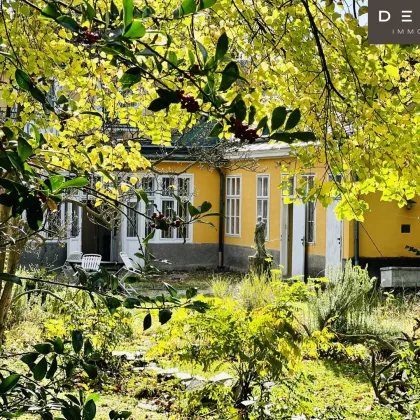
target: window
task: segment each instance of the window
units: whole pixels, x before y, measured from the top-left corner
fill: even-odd
[[[151,218],[154,213],[160,211],[166,216],[176,215],[187,221],[189,216],[188,209],[188,203],[191,199],[193,188],[192,176],[186,175],[178,177],[169,176],[157,177],[144,177],[142,180],[142,188],[148,194],[149,204],[142,209],[147,216]],[[175,229],[171,228],[167,231],[157,230],[154,237],[154,241],[158,240],[177,241],[191,238],[191,226],[184,226]],[[143,217],[144,236],[148,236],[153,230],[152,226],[153,221]],[[173,194],[179,196],[180,200],[176,199]]]
[[[70,202],[69,206],[70,206],[69,210],[70,220],[70,237],[73,238],[78,237],[80,232],[79,231],[80,222],[79,217],[79,207],[75,204]]]
[[[401,233],[410,233],[411,228],[410,224],[402,224],[401,227]]]
[[[287,174],[282,174],[281,183],[281,193],[283,198],[287,197],[292,198],[294,195],[294,177]]]
[[[49,211],[45,213],[45,224],[44,224],[46,232],[46,238],[49,240],[57,240],[60,236],[64,236],[67,234],[63,230],[63,223],[61,215],[61,208],[62,207],[58,206],[57,211],[53,212]]]
[[[315,244],[315,224],[316,202],[314,201],[308,201],[306,204],[306,244]],[[315,176],[313,174],[305,176],[307,182],[306,185],[306,194],[308,194],[313,187],[314,183]]]
[[[257,210],[256,217],[261,216],[266,225],[265,230],[265,234],[266,240],[268,240],[269,230],[269,175],[257,175],[257,197],[256,206]]]
[[[240,218],[241,196],[241,178],[238,176],[228,176],[226,179],[226,234],[233,236],[240,236]]]
[[[126,236],[129,238],[138,236],[138,215],[136,211],[135,210],[136,205],[134,202],[130,203],[129,204],[130,208],[127,208],[127,229]]]

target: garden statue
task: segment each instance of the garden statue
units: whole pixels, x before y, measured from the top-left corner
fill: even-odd
[[[266,227],[266,223],[263,221],[261,216],[257,216],[257,223],[255,228],[254,239],[254,243],[256,248],[256,252],[254,256],[255,257],[259,259],[264,259],[268,258],[268,256],[265,247]]]

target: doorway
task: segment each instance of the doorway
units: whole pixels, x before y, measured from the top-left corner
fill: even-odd
[[[82,239],[82,250],[83,254],[98,254],[102,255],[102,261],[111,261],[111,231],[101,225],[92,222],[88,217],[86,212],[83,212],[82,220],[82,224],[83,228],[81,233]]]

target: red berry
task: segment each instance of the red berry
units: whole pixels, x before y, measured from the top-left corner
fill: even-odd
[[[155,219],[157,216],[157,214],[155,213],[152,214],[152,219]]]
[[[152,223],[154,224],[151,224],[151,227],[154,228],[156,227],[156,224]]]
[[[181,223],[180,220],[176,220],[175,222],[175,226],[178,227],[179,227]]]

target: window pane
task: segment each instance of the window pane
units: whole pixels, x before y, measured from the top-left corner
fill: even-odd
[[[149,194],[155,193],[154,192],[155,188],[154,187],[154,179],[150,177],[144,177],[146,178],[142,178],[142,187],[145,192]]]
[[[77,237],[79,234],[79,223],[80,225],[79,217],[78,206],[74,204],[70,204],[70,211],[71,223],[70,236],[73,237]]]
[[[262,200],[258,199],[260,200],[257,200],[257,217],[262,216],[263,218],[262,207]]]
[[[188,196],[190,193],[190,179],[188,178],[179,178],[178,181],[178,190],[177,194],[180,196]]]
[[[268,189],[268,177],[264,177],[263,180],[263,191],[262,195],[265,197],[268,197],[269,194]]]
[[[150,201],[148,206],[146,206],[145,213],[147,216],[152,217],[152,216],[155,211],[154,202],[152,201]],[[153,223],[151,220],[147,219],[145,219],[145,236],[148,236],[152,231],[153,230],[151,226]]]
[[[268,219],[268,200],[263,200],[263,206],[262,215],[264,219]]]
[[[240,178],[236,178],[236,195],[240,195]]]
[[[175,179],[172,177],[164,177],[163,179],[162,177],[162,182],[161,186],[162,190],[162,195],[165,196],[170,196],[170,195],[172,191],[171,185],[172,187],[175,183]]]
[[[262,194],[263,190],[262,186],[263,178],[259,176],[258,178],[257,176],[257,196],[259,196],[259,198]]]
[[[137,236],[138,226],[138,219],[137,214],[133,208],[128,208],[127,211],[127,237],[135,237]],[[134,206],[134,203],[130,203],[131,206]]]
[[[162,203],[162,213],[166,216],[170,216],[173,214],[174,206],[174,201],[172,200],[163,200]],[[173,229],[169,229],[168,231],[163,231],[162,229],[162,238],[172,238],[173,236]]]

